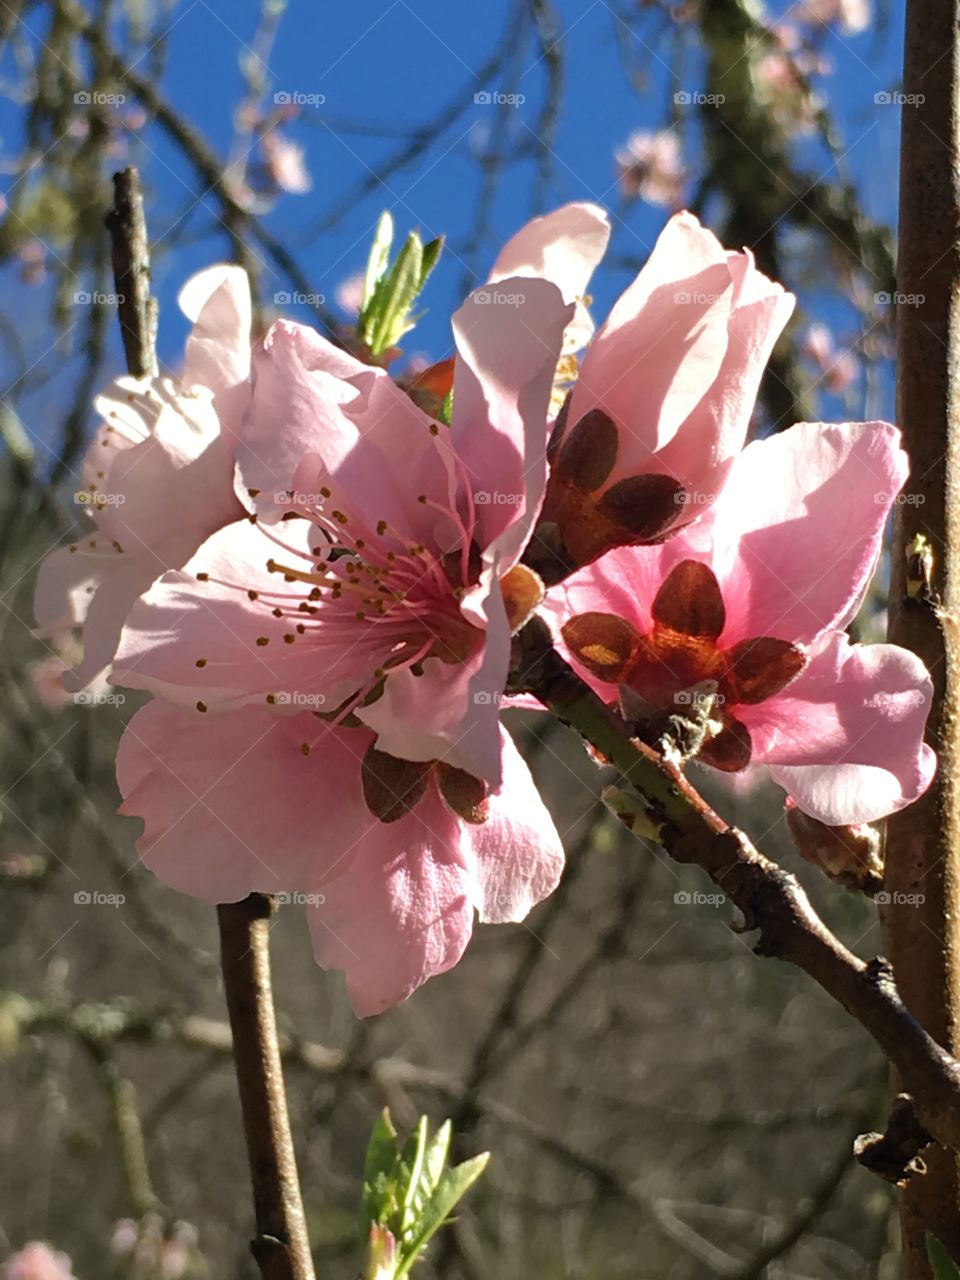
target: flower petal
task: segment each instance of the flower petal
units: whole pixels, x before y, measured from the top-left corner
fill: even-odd
[[[466,473],[464,482],[473,496],[478,543],[489,552],[495,542],[503,573],[519,559],[541,504],[546,481],[547,414],[565,326],[574,311],[554,284],[534,278],[513,277],[500,282],[495,289],[475,290],[452,319],[458,354],[453,397],[452,444]]]
[[[875,568],[888,513],[907,474],[907,458],[899,446],[899,431],[884,422],[831,425],[805,423],[748,446],[734,464],[726,487],[713,512],[714,566],[722,588],[727,609],[726,646],[758,634],[799,642],[808,642],[827,629],[843,627],[850,619]]]
[[[120,813],[144,819],[144,832],[136,845],[143,861],[159,878],[176,889],[211,902],[237,901],[251,892],[315,891],[331,877],[344,875],[365,831],[377,824],[364,806],[359,761],[371,738],[365,731],[334,729],[309,713],[280,718],[263,709],[247,708],[233,713],[200,715],[155,698],[135,714],[123,735],[117,757],[118,784],[124,799]]]
[[[503,246],[488,280],[492,284],[510,277],[539,277],[552,282],[560,289],[566,302],[582,299],[593,272],[603,258],[610,236],[609,215],[599,205],[583,202],[568,203],[546,215],[532,219]]]
[[[549,895],[559,883],[564,864],[564,852],[560,837],[526,764],[506,730],[502,730],[503,782],[501,788],[488,797],[488,818],[480,825],[462,825],[461,846],[468,863],[473,869],[477,885],[477,907],[481,921],[495,923],[523,920],[532,907]]]
[[[780,695],[755,706],[737,709],[749,729],[754,743],[754,762],[766,761],[775,780],[787,790],[803,811],[832,826],[872,821],[905,807],[926,790],[935,770],[935,757],[922,738],[932,695],[932,683],[919,657],[892,644],[852,645],[843,633],[832,633],[822,641],[807,667]]]

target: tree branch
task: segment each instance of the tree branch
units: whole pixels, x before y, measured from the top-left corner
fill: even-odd
[[[269,920],[275,904],[265,895],[254,894],[239,903],[218,906],[222,966],[253,1189],[258,1236],[250,1244],[264,1280],[315,1280],[290,1128],[272,994],[269,954]]]
[[[796,878],[759,852],[742,832],[729,825],[710,808],[684,776],[681,765],[631,737],[629,728],[576,674],[553,647],[547,627],[536,618],[516,638],[512,692],[530,692],[562,721],[575,729],[642,794],[652,819],[660,825],[660,842],[673,859],[700,866],[743,914],[745,931],[758,930],[755,954],[785,960],[802,969],[869,1032],[889,1060],[898,1068],[922,1124],[944,1146],[960,1151],[960,1065],[932,1039],[904,1005],[885,960],[862,961],[850,952],[820,919]]]

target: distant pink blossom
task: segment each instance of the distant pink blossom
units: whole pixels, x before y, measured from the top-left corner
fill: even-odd
[[[65,1253],[55,1251],[43,1242],[31,1242],[7,1260],[2,1270],[2,1280],[75,1280],[70,1259]]]
[[[39,634],[55,640],[83,627],[84,657],[66,679],[70,690],[84,687],[111,663],[123,623],[136,598],[161,574],[184,563],[209,533],[243,514],[233,488],[234,435],[249,399],[250,339],[250,296],[246,276],[238,267],[213,267],[193,277],[180,293],[180,306],[194,323],[179,378],[118,378],[94,402],[102,420],[81,467],[81,481],[74,495],[77,541],[48,555],[41,568],[34,602]]]
[[[615,157],[621,190],[626,199],[641,198],[652,204],[674,207],[680,203],[687,172],[682,162],[679,138],[674,130],[649,131],[640,129],[631,134],[624,147],[617,151]]]
[[[355,316],[359,314],[363,301],[365,282],[365,276],[364,272],[358,272],[344,280],[336,287],[335,298],[338,305],[348,315]]]
[[[312,189],[312,181],[304,160],[304,148],[286,137],[274,128],[263,133],[260,137],[260,151],[265,169],[272,183],[281,191],[291,194],[305,194]]]
[[[804,338],[802,348],[803,352],[821,370],[823,384],[833,393],[840,394],[852,385],[858,375],[859,367],[855,357],[850,350],[838,351],[834,344],[832,333],[826,325],[816,323],[809,327]]]
[[[869,27],[872,16],[870,0],[802,0],[790,10],[790,16],[804,22],[825,25],[838,24],[847,35],[859,34]]]
[[[665,731],[670,715],[684,716],[696,699],[716,696],[710,712],[718,730],[698,751],[699,761],[731,774],[762,763],[805,813],[831,826],[870,822],[908,805],[928,788],[936,762],[922,735],[933,692],[930,677],[917,656],[893,645],[852,645],[845,634],[875,569],[888,514],[908,471],[896,429],[882,422],[839,425],[803,424],[747,447],[735,462],[725,488],[708,516],[662,546],[621,548],[570,579],[547,599],[561,641],[604,698],[617,699],[639,730]]]

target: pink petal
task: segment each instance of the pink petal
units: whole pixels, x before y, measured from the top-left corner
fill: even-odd
[[[477,522],[477,539],[483,549],[496,542],[502,573],[514,565],[524,547],[541,504],[546,481],[547,413],[565,328],[574,313],[554,284],[534,278],[514,277],[473,293],[452,319],[458,354],[454,384],[452,444],[466,472],[465,484],[473,496]]]
[[[417,501],[421,494],[449,507],[452,494],[448,440],[431,432],[439,430],[383,370],[362,364],[307,327],[281,320],[274,325],[254,359],[255,381],[252,403],[244,423],[238,460],[245,485],[258,492],[255,504],[265,519],[277,520],[289,508],[280,496],[293,489],[317,492],[330,481],[352,517],[363,520],[371,529],[383,520],[407,539],[433,546],[437,513]]]
[[[822,640],[807,669],[780,695],[764,703],[737,711],[752,735],[755,761],[769,764],[773,778],[790,793],[802,810],[830,825],[875,821],[910,804],[927,789],[935,769],[935,755],[922,739],[932,696],[932,683],[919,657],[892,644],[852,645],[843,633],[834,633]]]
[[[307,586],[285,584],[282,573],[267,570],[273,556],[282,564],[304,568],[313,528],[301,519],[282,525],[283,540],[303,553],[286,552],[245,519],[222,529],[203,544],[182,571],[164,574],[135,605],[126,622],[114,666],[113,683],[149,690],[188,706],[199,700],[212,708],[264,703],[267,696],[284,695],[278,702],[289,707],[295,695],[314,698],[316,705],[333,711],[342,699],[361,685],[385,657],[383,640],[375,628],[360,629],[347,645],[338,631],[328,641],[323,611],[309,619],[309,632],[299,635],[290,616],[274,617],[272,608],[306,597]]]
[[[571,399],[569,421],[572,426],[591,408],[601,407],[617,424],[621,434],[621,451],[615,478],[644,471],[652,453],[671,441],[719,374],[727,349],[727,333],[735,287],[725,253],[717,240],[688,213],[671,217],[641,273],[623,294],[596,335],[584,359]]]
[[[249,399],[249,379],[251,355],[252,304],[246,272],[237,266],[219,265],[204,270],[190,278],[179,293],[178,300],[181,310],[195,323],[186,345],[184,364],[179,381],[183,387],[202,386],[214,392],[214,403],[224,431],[231,433],[236,430]]]
[[[509,277],[540,277],[556,284],[568,303],[583,297],[593,272],[603,258],[610,236],[609,215],[598,205],[587,203],[570,203],[546,215],[535,218],[522,227],[502,248],[490,275],[489,282],[494,283]]]
[[[501,754],[502,732],[499,723],[499,695],[505,684],[509,665],[510,637],[497,573],[484,574],[479,623],[486,626],[486,642],[462,663],[452,664],[431,657],[422,663],[423,674],[415,677],[408,668],[388,676],[382,697],[358,712],[359,719],[377,732],[379,748],[399,758],[420,761],[440,759],[498,787],[503,776]]]
[[[559,883],[564,864],[563,845],[553,821],[525,762],[507,732],[502,730],[503,785],[489,797],[489,818],[481,825],[461,824],[462,847],[468,862],[474,869],[477,885],[477,907],[480,921],[494,923],[524,920],[532,907],[549,895]]]
[[[331,877],[344,874],[357,851],[357,841],[369,828],[379,826],[366,809],[360,779],[360,760],[371,739],[363,730],[338,731],[308,712],[283,718],[253,707],[228,714],[190,712],[155,698],[134,715],[121,740],[117,761],[118,784],[124,799],[120,812],[144,820],[144,833],[136,844],[142,860],[160,879],[176,889],[211,902],[237,901],[251,892],[316,891]]]
[[[747,447],[736,461],[714,514],[713,533],[716,549],[712,560],[727,604],[728,625],[722,640],[728,645],[748,636],[767,635],[806,643],[825,630],[844,627],[854,614],[877,562],[887,515],[907,475],[907,458],[899,446],[899,431],[884,422],[835,425],[803,424]]]
[[[410,996],[423,983],[457,964],[472,934],[473,910],[471,877],[459,849],[458,822],[444,807],[432,786],[414,810],[391,824],[374,823],[365,828],[346,873],[323,885],[323,903],[310,907],[307,914],[316,958],[322,968],[345,970],[351,1002],[359,1017],[380,1013]]]

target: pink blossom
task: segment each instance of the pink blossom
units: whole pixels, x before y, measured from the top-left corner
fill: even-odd
[[[345,313],[355,316],[359,314],[363,301],[365,282],[365,276],[362,271],[347,278],[338,285],[335,291],[336,302]]]
[[[855,614],[876,565],[887,515],[908,471],[896,429],[884,423],[834,425],[806,424],[748,446],[734,463],[727,485],[708,517],[661,546],[618,549],[569,580],[548,602],[568,650],[596,688],[609,700],[620,686],[624,711],[656,734],[696,699],[717,692],[712,712],[719,730],[699,751],[699,761],[729,773],[763,763],[804,812],[832,826],[868,822],[902,808],[923,793],[933,776],[935,759],[922,737],[933,686],[921,661],[910,652],[888,644],[854,645],[843,631]]]
[[[265,169],[270,180],[279,190],[292,194],[305,194],[312,189],[312,180],[304,162],[304,148],[274,129],[262,133],[260,140],[260,149]]]
[[[353,1006],[360,1017],[378,1013],[406,998],[427,979],[456,965],[470,939],[474,910],[488,923],[519,920],[556,886],[563,865],[562,845],[527,769],[507,734],[502,737],[503,785],[484,799],[462,774],[439,761],[417,766],[387,759],[374,749],[370,730],[336,727],[305,709],[285,716],[254,706],[229,714],[201,716],[156,698],[134,716],[123,737],[118,756],[118,781],[125,801],[120,812],[144,818],[145,829],[137,847],[147,866],[172,887],[212,902],[234,901],[254,891],[302,894],[317,961],[323,968],[344,970]]]
[[[856,380],[859,365],[851,351],[838,351],[834,344],[832,334],[827,326],[819,323],[810,326],[804,338],[802,349],[805,355],[815,363],[821,371],[823,382],[830,391],[836,394],[841,394]]]
[[[624,147],[616,152],[615,159],[621,190],[626,199],[641,198],[652,204],[674,207],[680,203],[687,172],[682,162],[679,138],[673,129],[654,132],[639,129],[631,134]]]
[[[705,511],[710,496],[719,492],[745,437],[764,365],[792,310],[795,298],[756,270],[751,253],[728,252],[691,214],[683,213],[671,218],[642,271],[619,299],[586,352],[566,409],[551,440],[552,465],[541,520],[529,560],[549,583],[620,544],[658,540]]]
[[[55,1251],[43,1242],[31,1242],[7,1260],[3,1269],[3,1280],[74,1280],[70,1258],[64,1253]]]
[[[249,399],[250,336],[250,295],[245,275],[238,267],[213,267],[193,277],[180,293],[180,306],[195,325],[187,341],[184,365],[178,378],[119,378],[94,402],[102,421],[85,458],[75,497],[80,538],[48,556],[40,570],[34,606],[41,636],[57,638],[83,625],[84,659],[67,677],[68,688],[81,689],[112,661],[124,619],[135,601],[163,571],[181,566],[211,532],[243,513],[233,490],[233,436]]]
[[[363,364],[302,325],[279,320],[254,358],[254,392],[237,457],[243,492],[257,519],[229,524],[206,541],[181,571],[167,573],[145,594],[127,619],[114,668],[114,682],[147,689],[184,705],[221,710],[256,704],[286,714],[290,694],[319,699],[328,711],[352,712],[377,733],[380,750],[409,760],[441,759],[497,787],[501,777],[497,698],[508,668],[511,626],[537,601],[516,602],[526,572],[515,570],[540,506],[545,480],[546,408],[565,327],[574,312],[552,283],[517,277],[498,283],[493,294],[471,296],[452,320],[457,348],[452,426],[439,425],[415,405],[382,370]]]
[[[791,16],[811,24],[838,24],[846,34],[859,34],[868,28],[872,17],[870,0],[802,0],[791,10]]]

